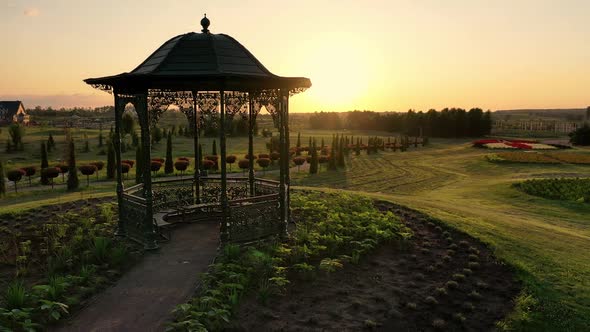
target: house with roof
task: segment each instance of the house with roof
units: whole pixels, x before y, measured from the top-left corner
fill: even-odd
[[[24,125],[28,125],[30,120],[30,115],[26,114],[24,106],[21,101],[0,101],[0,125],[7,125],[13,123],[19,123]]]

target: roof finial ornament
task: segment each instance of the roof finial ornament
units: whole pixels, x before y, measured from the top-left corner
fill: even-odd
[[[203,28],[201,31],[204,33],[209,33],[209,32],[208,28],[210,24],[210,20],[206,17],[206,14],[204,14],[204,18],[202,19],[200,23]]]

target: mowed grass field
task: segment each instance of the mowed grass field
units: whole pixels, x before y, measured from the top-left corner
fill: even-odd
[[[402,153],[387,152],[369,156],[351,156],[347,171],[326,172],[313,176],[302,173],[293,174],[293,184],[304,187],[333,188],[367,193],[373,197],[398,203],[427,213],[489,244],[497,256],[515,266],[519,276],[524,282],[525,291],[519,302],[521,306],[510,322],[514,328],[533,331],[579,331],[590,330],[590,227],[590,204],[573,202],[554,201],[527,195],[512,187],[512,183],[530,178],[570,176],[590,177],[590,167],[570,165],[495,164],[485,161],[485,155],[491,151],[471,148],[467,140],[435,140],[431,146]]]
[[[298,172],[292,168],[292,184],[300,188],[312,188],[320,190],[341,190],[361,192],[373,197],[398,203],[427,213],[489,244],[497,256],[516,267],[525,289],[518,308],[510,322],[515,329],[534,331],[589,331],[590,320],[590,204],[549,200],[527,195],[512,187],[512,183],[530,178],[570,176],[590,177],[590,166],[568,165],[494,164],[485,160],[485,155],[493,152],[471,148],[468,140],[447,140],[433,139],[428,147],[411,148],[408,152],[383,152],[368,156],[363,152],[359,157],[352,155],[347,159],[347,169],[328,173],[323,165],[320,174],[311,176],[304,171]],[[11,196],[0,201],[0,209],[4,211],[93,196],[114,195],[114,185],[112,181],[101,180],[78,192],[66,194],[64,189],[58,187],[53,191],[46,188]],[[6,154],[1,149],[0,157],[5,163],[5,169],[39,164],[39,143],[52,131],[58,144],[57,151],[50,153],[50,166],[62,158],[63,139],[58,128],[27,129],[25,140],[25,152]],[[73,133],[78,141],[77,148],[82,149],[84,133],[89,137],[91,153],[78,153],[78,164],[98,160],[106,161],[106,156],[98,156],[97,139],[98,131],[80,130]],[[192,138],[174,137],[174,157],[193,155]],[[228,140],[228,153],[241,157],[247,152],[247,138],[230,138]],[[312,131],[302,130],[302,145],[306,146],[310,135],[330,145],[332,131]],[[265,143],[269,140],[258,136],[255,140],[255,153],[267,152]],[[165,140],[153,148],[152,157],[165,157]],[[346,132],[347,135],[363,136],[366,144],[367,135],[378,135],[385,137],[387,133],[365,132]],[[202,139],[204,154],[210,154],[212,139]],[[128,151],[123,159],[135,159],[135,151]],[[291,144],[295,145],[297,132],[291,131]],[[22,179],[20,187],[27,186],[27,179]],[[0,136],[4,140],[7,134],[4,130]],[[589,149],[574,152],[590,153]],[[81,187],[86,186],[81,176]]]

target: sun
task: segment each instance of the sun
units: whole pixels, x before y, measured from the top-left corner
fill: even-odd
[[[309,97],[315,103],[322,108],[326,110],[347,110],[361,103],[362,99],[367,95],[369,84],[369,74],[365,65],[367,58],[365,54],[360,50],[356,49],[339,49],[332,47],[321,47],[320,49],[316,49],[312,57],[307,64],[308,71],[313,83],[313,88],[309,90]]]

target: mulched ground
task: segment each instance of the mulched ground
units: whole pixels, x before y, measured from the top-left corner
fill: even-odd
[[[484,331],[493,330],[496,322],[506,316],[514,306],[513,300],[518,293],[520,288],[510,267],[499,262],[483,244],[465,234],[447,228],[433,221],[426,215],[387,203],[380,202],[376,204],[379,209],[392,211],[401,218],[414,233],[414,238],[405,249],[395,245],[384,245],[358,265],[347,264],[344,269],[329,276],[320,276],[312,282],[296,281],[292,283],[285,297],[272,298],[266,306],[259,303],[254,295],[243,301],[236,314],[231,330],[248,331],[337,331],[358,330],[407,331]],[[450,280],[457,283],[455,288],[446,285]],[[436,288],[444,288],[448,294],[439,293]]]

